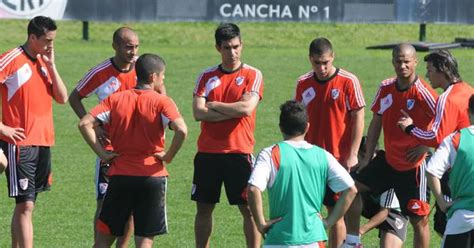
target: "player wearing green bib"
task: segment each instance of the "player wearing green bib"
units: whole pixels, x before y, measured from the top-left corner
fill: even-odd
[[[349,174],[330,153],[319,147],[310,144],[303,140],[309,126],[307,115],[303,105],[294,101],[289,101],[281,106],[280,127],[284,140],[261,151],[258,157],[253,171],[249,181],[249,204],[258,229],[266,237],[264,247],[325,247],[327,236],[325,228],[330,227],[343,216],[356,194],[354,183]],[[320,213],[327,183],[334,192],[341,192],[340,198],[336,204],[335,209],[327,218],[322,219]],[[262,192],[268,188],[270,221],[265,221],[262,200]]]
[[[474,155],[473,151],[474,143],[474,94],[469,98],[469,112],[470,126],[454,133],[446,137],[438,148],[428,164],[427,169],[427,173],[428,183],[436,199],[437,204],[442,211],[447,213],[447,222],[441,247],[454,247],[459,248],[470,247],[474,247]],[[440,184],[440,180],[442,176],[448,170],[450,170],[449,183],[453,202],[447,202],[443,195]]]

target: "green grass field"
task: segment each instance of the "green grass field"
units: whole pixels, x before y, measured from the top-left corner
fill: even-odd
[[[391,63],[391,52],[387,50],[365,50],[366,46],[399,41],[416,41],[418,37],[418,24],[327,24],[293,23],[241,23],[244,44],[243,61],[260,69],[264,76],[265,85],[264,98],[258,109],[255,152],[281,139],[278,129],[278,108],[281,103],[293,97],[296,79],[311,69],[307,56],[308,43],[315,37],[324,36],[332,40],[336,53],[335,64],[357,74],[362,83],[366,101],[370,105],[380,80],[394,75]],[[166,84],[168,94],[174,98],[189,127],[189,136],[177,158],[168,166],[170,173],[168,196],[168,212],[169,234],[155,238],[155,247],[194,247],[193,227],[195,208],[190,196],[193,166],[192,162],[196,149],[196,142],[199,132],[199,124],[192,119],[191,104],[195,79],[202,70],[218,63],[220,58],[214,47],[213,33],[217,23],[128,23],[140,36],[140,53],[150,52],[160,54],[167,61]],[[55,118],[56,145],[53,150],[54,185],[51,192],[40,194],[34,216],[35,238],[36,247],[92,247],[92,217],[95,210],[95,196],[93,182],[95,156],[82,139],[77,128],[78,119],[68,105],[55,105]],[[113,55],[111,40],[114,29],[125,24],[113,23],[90,23],[90,41],[81,41],[81,23],[73,21],[60,22],[56,43],[56,54],[57,66],[70,92],[81,77],[94,65]],[[229,206],[224,195],[214,214],[215,224],[211,243],[213,247],[244,247],[240,215],[237,209]],[[427,40],[438,42],[451,42],[456,37],[474,37],[474,26],[429,24],[427,30]],[[0,20],[1,29],[3,34],[0,38],[0,53],[23,43],[26,38],[26,21]],[[7,195],[5,178],[1,176],[0,181],[0,247],[10,247],[9,225],[14,202]],[[455,49],[454,53],[459,60],[461,75],[468,81],[474,81],[474,72],[471,68],[474,63],[474,49]],[[378,247],[377,232],[372,232],[363,240],[366,247]],[[418,72],[424,76],[425,70],[421,52]],[[432,247],[439,247],[439,238],[432,232]],[[92,97],[85,102],[89,108],[96,104],[96,99]],[[411,246],[413,236],[410,231],[406,247]],[[367,110],[366,127],[372,115]]]

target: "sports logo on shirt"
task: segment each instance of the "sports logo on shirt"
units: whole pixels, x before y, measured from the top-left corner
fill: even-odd
[[[314,89],[315,88],[310,87],[303,92],[302,97],[302,101],[305,106],[306,106],[316,97],[316,93]]]
[[[24,179],[19,179],[19,185],[22,190],[26,190],[28,187],[28,179],[26,178],[22,178]]]
[[[28,63],[26,63],[22,66],[12,75],[5,81],[5,84],[8,85],[8,95],[7,100],[9,101],[15,94],[19,88],[29,80],[30,80],[33,75],[32,69],[30,67]]]
[[[415,102],[415,100],[413,99],[408,99],[407,102],[407,106],[408,110],[409,110],[413,109]]]
[[[116,77],[112,76],[97,89],[96,93],[100,101],[101,101],[114,93],[120,88],[121,84],[121,83]]]
[[[393,103],[393,101],[392,94],[388,94],[388,95],[380,100],[380,111],[379,109],[378,114],[383,114]]]
[[[244,81],[244,77],[242,76],[240,76],[236,78],[236,83],[238,86],[242,85],[242,84]]]
[[[335,100],[339,97],[339,93],[340,93],[339,89],[332,89],[331,92],[331,96],[333,100]]]
[[[205,87],[206,92],[205,93],[206,95],[204,96],[208,96],[211,91],[216,88],[221,84],[219,77],[215,76],[211,78],[206,82]]]

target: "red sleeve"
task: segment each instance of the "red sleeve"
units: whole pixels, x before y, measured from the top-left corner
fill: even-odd
[[[447,99],[449,94],[445,94],[438,98],[436,105],[436,110],[433,122],[429,130],[423,130],[417,127],[412,129],[411,133],[421,144],[432,147],[438,147],[439,145],[445,137],[456,130],[458,120],[458,116],[457,107]]]
[[[204,72],[200,74],[195,83],[195,87],[193,92],[193,96],[198,96],[205,97],[206,95],[205,84],[205,80],[208,78],[204,75],[206,74]]]
[[[263,79],[262,74],[258,69],[254,69],[250,74],[248,79],[248,83],[246,89],[247,92],[254,92],[258,93],[260,99],[264,98],[263,97]]]
[[[111,97],[107,97],[109,98],[104,99],[101,103],[94,107],[89,113],[94,117],[102,121],[103,122],[108,123],[110,120],[111,101]]]
[[[271,158],[275,168],[277,169],[275,170],[279,170],[280,166],[280,149],[278,145],[274,145],[271,152]]]
[[[348,79],[348,83],[346,89],[346,94],[348,98],[347,99],[349,104],[348,105],[349,110],[354,110],[362,108],[366,105],[360,83],[358,79],[355,75],[349,74],[351,75]]]
[[[97,71],[93,68],[80,80],[75,88],[81,97],[86,97],[88,96],[96,90],[103,82],[99,82],[98,75]]]
[[[381,108],[381,99],[383,99],[385,105],[386,104],[391,104],[392,99],[384,98],[384,93],[382,89],[382,87],[381,85],[378,89],[371,106],[372,113],[373,112],[381,115],[383,112]]]
[[[176,105],[172,99],[168,97],[165,97],[165,99],[162,103],[162,110],[161,114],[171,121],[181,117],[180,113]]]
[[[15,64],[14,60],[16,56],[17,56],[21,53],[21,49],[19,48],[15,48],[5,53],[0,56],[0,83],[3,83],[2,84],[6,81],[8,77],[14,73],[15,69]]]
[[[452,143],[456,151],[458,150],[459,146],[461,133],[460,132],[456,132],[456,134],[454,135],[452,139]]]

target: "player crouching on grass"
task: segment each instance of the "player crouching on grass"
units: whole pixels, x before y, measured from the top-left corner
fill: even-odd
[[[295,101],[288,101],[280,107],[281,111],[279,124],[284,140],[262,150],[256,160],[254,169],[249,180],[248,202],[255,222],[260,233],[266,237],[264,247],[293,247],[297,246],[312,247],[325,247],[328,238],[325,229],[330,228],[342,217],[349,207],[357,192],[352,179],[349,174],[331,154],[318,146],[312,145],[304,140],[309,127],[308,117],[304,105]],[[341,192],[340,197],[330,215],[326,218],[322,219],[320,215],[327,183],[334,192]],[[268,188],[270,215],[270,221],[265,220],[263,208],[262,192]]]
[[[378,236],[380,240],[379,247],[386,248],[401,248],[406,239],[408,220],[407,216],[402,215],[398,199],[395,194],[394,189],[393,188],[386,191],[381,194],[377,194],[373,192],[367,192],[361,193],[363,205],[362,217],[363,216],[369,220],[358,229],[361,236],[365,235],[374,228],[379,230]],[[375,151],[368,167],[374,166],[385,161],[385,151],[378,148],[378,144],[376,144]],[[363,136],[358,153],[358,160],[363,161],[366,154],[366,146],[367,136]],[[353,171],[350,175],[354,175],[357,171]]]
[[[98,156],[104,161],[112,161],[108,174],[110,181],[97,224],[98,233],[96,238],[94,247],[110,247],[115,239],[124,235],[124,228],[132,211],[134,215],[135,243],[137,248],[152,247],[154,236],[167,233],[166,197],[167,181],[168,174],[165,165],[171,162],[181,146],[187,134],[187,127],[176,106],[172,99],[153,90],[158,85],[163,84],[165,69],[165,61],[157,55],[151,54],[144,54],[136,61],[137,84],[135,88],[114,94],[104,100],[81,119],[79,127],[85,140]],[[109,135],[114,152],[107,152],[96,138],[95,127],[104,124],[109,124]],[[165,140],[165,129],[169,126],[174,133],[173,139],[167,151],[164,150]]]

